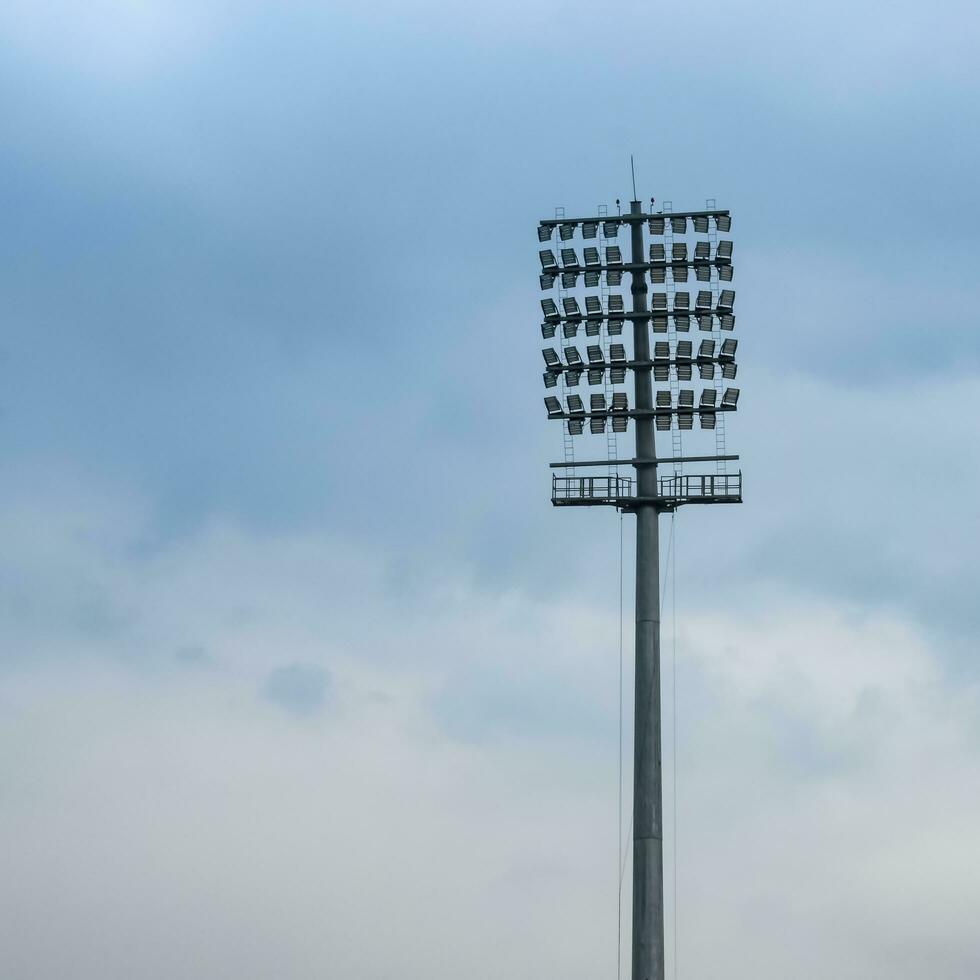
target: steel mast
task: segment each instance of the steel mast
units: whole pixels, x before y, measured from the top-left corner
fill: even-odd
[[[640,414],[635,421],[635,433],[637,485],[636,520],[635,666],[633,837],[633,908],[632,973],[634,980],[664,980],[663,838],[662,807],[662,762],[658,504],[654,416]],[[643,251],[643,224],[631,223],[632,313],[643,315],[647,313],[647,287]],[[634,368],[634,401],[638,412],[654,410],[651,368]],[[650,330],[646,317],[633,319],[634,361],[650,362]],[[630,214],[641,214],[641,202],[631,201]]]

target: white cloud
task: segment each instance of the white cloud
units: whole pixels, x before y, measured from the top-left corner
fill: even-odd
[[[35,499],[31,525],[44,533],[17,537],[3,565],[30,567],[32,589],[62,575],[56,594],[71,595],[71,581],[96,583],[101,603],[126,609],[122,628],[84,635],[56,602],[43,629],[7,608],[3,636],[35,637],[30,658],[7,659],[0,683],[0,833],[15,844],[0,857],[0,942],[12,977],[310,977],[593,976],[611,969],[615,950],[615,619],[603,608],[569,607],[481,591],[459,576],[407,586],[377,563],[327,538],[261,538],[226,525],[155,553],[146,549],[143,507],[76,489],[73,505]],[[680,630],[680,925],[682,972],[738,978],[917,976],[934,960],[951,979],[976,975],[971,909],[980,901],[977,691],[957,689],[944,678],[929,636],[900,618],[774,592],[740,613],[713,616],[685,601]],[[260,696],[269,669],[298,662],[330,671],[330,696],[323,710],[300,718],[283,713]],[[462,713],[478,714],[486,678],[494,681],[492,710],[539,704],[539,725],[500,723],[461,739],[441,725],[440,696],[460,697]],[[26,503],[3,508],[23,520]]]

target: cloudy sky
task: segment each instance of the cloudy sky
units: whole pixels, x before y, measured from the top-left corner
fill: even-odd
[[[0,840],[0,974],[13,980],[198,980],[616,977],[620,534],[624,540],[627,690],[632,523],[609,511],[554,512],[547,465],[562,449],[541,408],[536,218],[629,199],[629,153],[635,153],[639,194],[694,209],[711,196],[734,213],[743,402],[727,433],[746,477],[743,507],[688,509],[677,516],[665,619],[668,821],[668,970],[681,977],[975,980],[980,971],[980,731],[977,298],[979,19],[971,2],[708,0],[693,5],[536,0],[491,3],[211,0],[7,0],[0,8]]]

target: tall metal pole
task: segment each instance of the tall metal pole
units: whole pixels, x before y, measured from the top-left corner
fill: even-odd
[[[658,508],[652,500],[657,494],[655,424],[653,416],[636,417],[637,519],[635,623],[635,663],[633,895],[632,980],[664,980],[665,961],[664,946],[661,699]],[[634,370],[634,399],[637,410],[654,408],[650,368]],[[635,360],[650,361],[650,326],[647,320],[633,320]],[[644,270],[632,271],[632,312],[647,313],[647,284]],[[643,263],[643,225],[631,221],[631,263]],[[631,214],[642,214],[640,201],[632,201]]]

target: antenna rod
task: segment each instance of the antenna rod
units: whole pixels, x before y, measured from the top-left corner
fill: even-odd
[[[633,154],[630,155],[631,165],[631,170],[633,193],[633,200],[636,200],[636,189],[635,176],[634,159]]]

